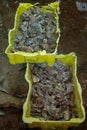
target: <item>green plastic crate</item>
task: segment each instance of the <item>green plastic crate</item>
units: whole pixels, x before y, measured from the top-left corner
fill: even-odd
[[[32,8],[35,6],[29,3],[22,3],[24,4],[20,4],[16,12],[14,26],[14,28],[10,30],[8,36],[8,40],[9,44],[5,52],[7,55],[11,64],[23,63],[28,62],[32,62],[30,63],[37,62],[38,62],[38,58],[36,58],[40,55],[43,57],[44,54],[45,56],[46,52],[45,50],[32,53],[20,51],[13,53],[11,51],[12,46],[15,44],[14,40],[16,36],[18,33],[18,28],[21,14],[22,14],[26,11],[27,11],[28,8]],[[55,44],[56,44],[56,48],[54,49],[54,53],[56,53],[57,52],[58,44],[60,36],[59,21],[59,14],[58,16],[59,12],[59,2],[55,2],[53,3],[47,5],[49,6],[43,6],[41,7],[41,11],[44,12],[48,13],[47,9],[50,7],[53,9],[53,13],[55,14],[55,18],[57,25],[57,27],[56,32],[58,33],[58,37]],[[50,52],[49,56],[51,54]]]
[[[31,116],[30,113],[31,106],[30,105],[30,95],[32,90],[32,86],[33,87],[31,78],[30,65],[31,64],[27,63],[27,67],[25,76],[26,80],[29,84],[29,89],[27,97],[23,107],[23,121],[28,124],[29,127],[32,128],[36,127],[40,127],[44,130],[55,129],[55,128],[59,130],[65,130],[69,128],[67,127],[77,126],[84,121],[85,117],[85,112],[82,101],[82,90],[79,82],[78,81],[76,74],[77,70],[77,58],[75,54],[73,53],[69,53],[71,54],[63,55],[64,54],[57,55],[53,55],[53,57],[50,57],[48,56],[46,61],[44,62],[47,62],[49,66],[54,64],[55,60],[61,61],[62,62],[66,64],[67,65],[71,66],[72,68],[73,81],[75,85],[74,92],[75,98],[75,102],[78,113],[78,118],[73,118],[68,121],[49,121],[51,120],[45,121],[41,121],[37,118]],[[39,63],[42,63],[42,61],[39,61]]]

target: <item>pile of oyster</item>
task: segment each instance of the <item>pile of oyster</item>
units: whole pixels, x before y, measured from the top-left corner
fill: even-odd
[[[54,52],[54,51],[56,47],[56,43],[58,35],[58,33],[56,31],[57,27],[56,22],[55,15],[52,8],[50,7],[48,8],[48,12],[46,13],[47,12],[42,12],[40,8],[38,7],[34,7],[34,9],[29,8],[29,9],[20,16],[20,20],[18,29],[18,33],[14,41],[15,43],[11,50],[13,52],[21,51],[30,52],[35,52],[45,50],[50,53]]]
[[[70,67],[61,62],[58,61],[57,60],[53,66],[47,66],[47,64],[46,63],[38,64],[32,64],[31,67],[32,76],[33,84],[32,92],[31,97],[31,115],[40,119],[41,120],[69,120],[73,117],[77,117],[76,107],[74,101],[74,85],[72,79],[72,67]]]

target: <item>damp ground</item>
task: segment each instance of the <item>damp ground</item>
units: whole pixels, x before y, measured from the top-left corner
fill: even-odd
[[[13,130],[11,129],[18,130],[26,130],[28,129],[26,125],[22,122],[22,106],[25,100],[27,93],[28,89],[28,85],[25,80],[24,77],[26,66],[25,64],[14,65],[10,65],[10,64],[7,57],[4,53],[5,50],[8,45],[8,33],[11,28],[13,28],[14,22],[15,13],[17,8],[20,3],[25,2],[31,2],[31,0],[4,0],[0,0],[0,100],[0,129],[3,130]],[[58,51],[60,53],[65,53],[63,54],[69,53],[74,51],[77,54],[78,58],[78,77],[79,81],[81,84],[83,92],[83,102],[87,113],[87,57],[87,7],[87,1],[85,0],[66,0],[68,1],[62,0],[60,7],[61,12],[60,17],[61,38],[60,39]],[[79,127],[75,128],[69,128],[69,130],[86,130],[87,126],[87,119],[85,119],[84,123],[82,123]],[[44,4],[52,2],[52,0],[41,0],[33,0],[33,2],[31,3],[40,2],[40,4]]]

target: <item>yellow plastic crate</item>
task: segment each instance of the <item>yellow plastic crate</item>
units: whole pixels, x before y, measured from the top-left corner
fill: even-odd
[[[14,40],[16,36],[18,33],[18,28],[21,14],[22,14],[26,11],[27,11],[28,8],[32,8],[35,6],[29,3],[22,3],[24,4],[20,4],[18,8],[15,16],[15,20],[14,27],[13,29],[9,31],[8,38],[9,45],[8,46],[5,52],[7,55],[11,64],[15,64],[20,63],[29,62],[33,63],[31,62],[38,62],[38,58],[36,58],[40,55],[43,57],[44,54],[45,56],[46,52],[45,50],[36,52],[35,53],[31,53],[20,51],[13,53],[11,51],[12,46],[15,44]],[[58,33],[58,37],[56,43],[55,42],[56,46],[56,49],[55,47],[54,53],[55,53],[57,52],[58,44],[60,36],[59,21],[59,14],[58,16],[59,12],[59,2],[56,2],[52,3],[47,5],[49,6],[42,6],[41,9],[42,12],[47,12],[45,13],[49,12],[46,10],[50,7],[52,8],[55,15],[55,19],[57,23],[57,28],[56,32]],[[48,54],[51,55],[51,54],[52,53]]]
[[[29,89],[27,97],[23,107],[23,121],[28,124],[29,127],[31,128],[36,127],[40,127],[44,130],[55,129],[55,128],[59,130],[65,130],[69,128],[67,127],[77,126],[84,121],[85,117],[85,112],[82,101],[82,90],[77,78],[76,74],[77,70],[77,58],[75,54],[73,53],[69,53],[71,54],[64,55],[62,54],[58,55],[54,55],[51,57],[50,58],[48,54],[46,57],[47,60],[44,62],[47,62],[49,66],[54,64],[55,60],[61,61],[62,62],[72,67],[72,71],[73,81],[75,85],[74,91],[75,99],[75,103],[77,108],[78,114],[78,118],[73,118],[68,121],[49,121],[51,120],[45,121],[41,121],[37,118],[33,117],[29,114],[30,112],[31,107],[30,104],[30,97],[33,85],[32,86],[31,74],[30,69],[30,65],[31,64],[27,63],[27,67],[25,76],[26,80],[29,84]],[[39,59],[39,63],[42,63],[41,59],[40,61]]]

